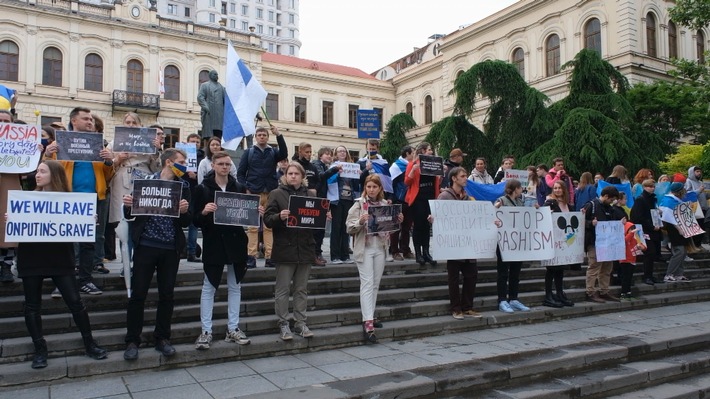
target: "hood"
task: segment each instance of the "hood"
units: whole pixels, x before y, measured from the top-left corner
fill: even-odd
[[[483,172],[479,172],[478,170],[474,168],[471,173],[472,175],[479,176],[484,176],[488,175],[487,170],[483,169],[485,170]]]
[[[697,182],[699,181],[695,175],[695,173],[694,173],[697,168],[697,166],[691,166],[688,170],[688,175],[687,179]]]
[[[279,188],[283,189],[291,195],[296,195],[303,196],[307,195],[307,181],[305,178],[298,189],[290,185],[286,184],[284,175],[280,180],[279,184]]]

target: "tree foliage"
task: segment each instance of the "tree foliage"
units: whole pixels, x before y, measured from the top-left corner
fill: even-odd
[[[393,162],[400,157],[402,147],[408,145],[408,141],[406,137],[407,132],[416,127],[416,123],[412,117],[405,113],[400,113],[393,116],[386,124],[384,136],[380,143],[380,154],[386,159],[391,162]]]
[[[446,117],[433,124],[425,140],[437,149],[437,154],[449,154],[453,148],[461,148],[465,153],[473,155],[464,158],[463,165],[466,169],[470,171],[474,163],[475,158],[480,156],[489,157],[493,149],[485,134],[479,129],[469,122],[465,116],[459,115]]]
[[[706,0],[676,0],[676,5],[669,10],[671,19],[676,22],[694,29],[700,29],[706,26],[710,23],[710,3]]]
[[[659,166],[662,172],[669,175],[677,173],[687,174],[688,169],[692,166],[701,164],[704,150],[707,151],[707,146],[687,144],[683,144],[678,147],[676,153],[669,155],[665,161],[659,162]]]

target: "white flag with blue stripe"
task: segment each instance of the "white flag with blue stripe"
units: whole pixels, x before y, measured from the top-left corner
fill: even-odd
[[[261,106],[267,97],[267,93],[238,55],[229,40],[228,46],[225,108],[224,112],[222,146],[227,149],[235,150],[243,137],[254,134],[256,129],[255,118]]]

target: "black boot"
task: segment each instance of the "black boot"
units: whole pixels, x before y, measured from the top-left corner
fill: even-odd
[[[33,358],[31,367],[34,369],[38,369],[47,367],[47,355],[48,357],[46,340],[44,338],[37,340],[33,341],[35,349],[35,353]]]
[[[415,258],[416,262],[422,266],[424,266],[426,262],[425,258],[423,258],[421,250],[421,247],[415,245]]]
[[[87,356],[97,360],[104,359],[107,357],[107,351],[104,349],[98,346],[91,335],[83,336],[83,340]]]
[[[550,292],[548,292],[543,302],[543,306],[546,306],[556,308],[562,308],[564,305],[562,303],[555,299],[554,295]]]
[[[568,299],[566,295],[563,291],[558,291],[558,295],[553,295],[554,298],[563,305],[568,307],[572,307],[574,306],[574,302]]]
[[[11,269],[12,265],[7,263],[8,262],[1,262],[0,265],[0,282],[7,283],[13,283],[14,281],[14,276]]]
[[[423,249],[423,259],[427,262],[432,266],[435,267],[437,266],[437,262],[431,257],[428,246],[427,248]]]

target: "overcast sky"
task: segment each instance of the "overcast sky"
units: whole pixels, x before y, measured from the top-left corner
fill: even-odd
[[[318,61],[339,64],[359,68],[366,72],[371,73],[411,52],[414,47],[422,47],[427,44],[427,38],[434,34],[447,34],[457,30],[462,25],[468,25],[496,12],[514,3],[518,0],[349,0],[300,0],[300,39],[302,43],[299,57]]]

